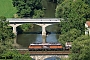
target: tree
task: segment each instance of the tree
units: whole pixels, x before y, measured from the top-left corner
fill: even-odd
[[[57,3],[57,0],[49,0],[49,2],[52,2]]]
[[[72,42],[78,37],[81,35],[81,31],[76,29],[71,29],[71,30],[64,34],[60,35],[58,40],[64,47],[65,45],[65,43],[68,42]]]
[[[44,10],[43,12],[40,8],[40,10],[34,10],[34,13],[33,18],[40,18],[44,17]]]
[[[70,56],[70,60],[89,60],[90,58],[90,37],[83,35],[82,36],[77,38],[72,44],[71,55]]]
[[[18,34],[20,34],[24,32],[29,31],[32,27],[33,29],[33,24],[29,24],[27,23],[22,25],[21,25],[17,27]]]
[[[38,10],[41,9],[42,11],[42,6],[41,1],[43,0],[13,0],[13,4],[15,8],[16,7],[18,11],[17,14],[21,17],[32,17],[34,14],[34,10]]]
[[[11,44],[12,44],[14,36],[14,34],[13,34],[11,29],[8,28],[8,26],[9,22],[5,20],[7,19],[4,17],[0,17],[0,53],[4,53],[2,52],[8,48],[6,47],[11,48],[12,48]]]
[[[65,0],[57,0],[57,3],[60,4]]]
[[[31,60],[30,54],[27,54],[27,53],[23,55],[22,55],[16,50],[8,50],[4,52],[1,56],[3,59],[7,59],[18,60]]]
[[[84,34],[84,30],[85,30],[84,24],[87,18],[85,16],[89,14],[88,10],[89,11],[90,11],[89,6],[89,5],[84,2],[86,1],[78,0],[65,0],[65,1],[58,5],[56,9],[56,15],[55,13],[56,17],[63,18],[64,18],[64,21],[67,21],[62,23],[62,21],[60,24],[62,28],[61,29],[62,33],[64,33],[68,31],[73,28],[75,28],[82,31],[80,32],[83,34]]]
[[[85,18],[87,18],[87,20],[90,20],[90,11],[89,13],[90,9],[90,0],[85,0],[85,3],[89,5],[88,12],[88,14],[86,14]]]

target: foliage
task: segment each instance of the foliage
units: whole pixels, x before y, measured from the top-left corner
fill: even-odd
[[[49,0],[47,1],[57,3],[57,0]]]
[[[33,18],[40,18],[44,17],[44,10],[43,12],[40,8],[40,10],[34,10],[34,13]]]
[[[81,35],[81,31],[76,29],[71,29],[71,30],[64,34],[60,35],[58,40],[59,40],[60,43],[64,46],[66,42],[72,42],[78,37]]]
[[[14,35],[14,33],[13,35],[11,28],[10,30],[8,24],[9,26],[9,22],[5,20],[7,19],[4,17],[0,17],[0,58],[6,59],[10,58],[8,59],[19,60],[30,60],[31,59],[29,55],[28,54],[22,55],[15,50],[11,50],[11,51],[8,49],[14,48],[12,46]]]
[[[61,27],[61,32],[64,33],[68,31],[73,28],[75,28],[82,31],[80,32],[83,34],[84,34],[84,30],[85,30],[84,24],[87,18],[87,15],[90,13],[89,10],[90,12],[89,5],[84,2],[86,1],[78,0],[65,0],[65,1],[58,5],[56,9],[56,15],[55,13],[56,17],[63,18],[64,18],[65,22],[62,23],[62,21],[60,24],[62,28]]]
[[[15,7],[13,7],[12,0],[0,0],[0,16],[4,16],[8,18],[12,18],[13,16],[17,11]]]
[[[70,60],[89,60],[90,58],[90,37],[88,36],[84,36],[84,35],[80,37],[79,37],[72,43],[72,47],[71,51]]]
[[[16,7],[18,11],[17,14],[21,17],[32,17],[33,16],[35,11],[33,10],[37,10],[41,9],[42,11],[42,6],[41,1],[43,0],[13,0],[13,4],[15,8]]]
[[[21,55],[18,51],[14,50],[10,50],[12,51],[8,50],[6,51],[1,55],[3,59],[7,59],[20,60],[31,60],[31,58],[29,54],[27,54]]]
[[[22,28],[23,31],[27,31],[32,28],[32,24],[24,24],[19,27]]]
[[[57,3],[60,4],[65,0],[57,0]]]
[[[81,36],[80,38],[80,35],[84,34],[85,30],[84,32],[85,28],[85,25],[84,25],[86,21],[86,19],[87,21],[89,17],[90,19],[90,11],[89,13],[90,9],[90,1],[88,0],[64,0],[60,5],[59,3],[56,9],[56,15],[55,13],[56,17],[63,18],[64,18],[64,21],[61,21],[61,23],[59,25],[61,29],[60,28],[61,34],[59,37],[59,42],[61,42],[63,44],[68,41],[73,41],[72,46],[70,58],[69,60],[89,60],[90,58],[90,51],[89,53],[90,47],[89,49],[90,45],[89,42],[90,44],[90,37],[86,36]],[[76,29],[73,29],[74,28]]]
[[[8,28],[8,26],[9,22],[5,20],[7,19],[4,17],[0,17],[0,53],[4,53],[2,52],[8,48],[6,47],[11,48],[12,48],[11,44],[12,44],[14,36],[14,34],[13,34],[11,29]]]
[[[34,28],[34,25],[29,23],[26,23],[17,27],[18,34],[22,34],[21,33],[30,31],[30,29]]]

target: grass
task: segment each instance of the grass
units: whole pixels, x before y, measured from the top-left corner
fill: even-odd
[[[0,0],[0,16],[4,16],[8,18],[12,18],[17,11],[15,7],[13,7],[12,0]]]
[[[1,60],[13,60],[11,59],[0,59]]]

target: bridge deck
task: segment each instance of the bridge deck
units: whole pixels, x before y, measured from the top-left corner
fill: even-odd
[[[40,19],[31,19],[19,18],[8,18],[7,20],[11,23],[56,23],[61,22],[59,21],[63,19],[57,18],[52,18]]]

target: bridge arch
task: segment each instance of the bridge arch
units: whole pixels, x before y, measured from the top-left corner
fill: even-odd
[[[48,60],[46,59],[51,60],[51,59],[54,60],[61,60],[61,58],[59,57],[47,57],[49,58],[45,58],[44,60]]]

